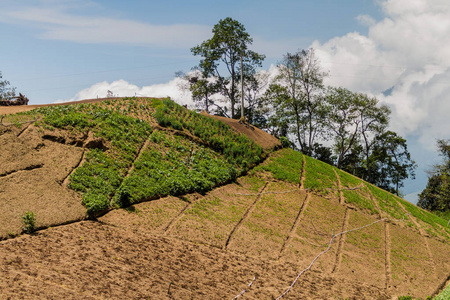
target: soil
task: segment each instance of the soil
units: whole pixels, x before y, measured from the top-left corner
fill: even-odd
[[[351,207],[339,199],[339,193],[329,193],[326,197],[303,190],[296,185],[276,180],[266,173],[250,174],[204,195],[192,194],[179,197],[168,197],[138,204],[126,209],[114,210],[95,220],[86,220],[80,196],[65,186],[65,179],[81,162],[87,144],[109,146],[101,141],[92,142],[93,136],[68,136],[61,132],[42,132],[31,124],[24,124],[21,128],[0,125],[0,202],[3,206],[0,215],[0,251],[0,299],[231,299],[243,292],[241,299],[275,299],[283,294],[303,270],[317,257],[310,269],[301,275],[283,299],[388,299],[408,295],[424,298],[435,293],[448,278],[450,271],[449,242],[441,237],[422,235],[426,226],[418,221],[412,226],[395,221],[383,222],[336,238],[327,252],[317,256],[327,249],[333,234],[366,225],[378,220],[379,216]],[[232,126],[266,148],[276,148],[278,140],[236,120],[225,120]],[[37,226],[43,228],[32,234],[21,234],[22,216],[27,210],[36,213]],[[0,107],[0,114],[22,109],[27,110],[34,106],[19,107]]]

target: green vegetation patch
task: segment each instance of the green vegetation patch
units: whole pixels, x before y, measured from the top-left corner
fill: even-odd
[[[231,164],[220,155],[210,149],[191,142],[185,138],[177,136],[170,135],[163,132],[156,131],[149,137],[153,144],[148,147],[136,161],[133,168],[128,177],[126,177],[114,197],[114,202],[120,206],[127,206],[146,199],[150,199],[170,195],[180,195],[195,192],[205,193],[218,185],[224,184],[233,180],[237,177],[238,171],[236,167]]]
[[[374,205],[372,200],[369,197],[361,195],[358,191],[350,190],[344,190],[343,193],[345,200],[346,203],[353,204],[360,208],[369,210],[371,214],[376,214],[378,213]]]
[[[204,141],[212,149],[222,154],[232,164],[239,166],[239,168],[245,171],[259,163],[264,158],[265,154],[262,147],[258,145],[246,136],[235,132],[232,128],[224,123],[209,117],[190,111],[183,107],[168,99],[164,99],[160,102],[156,102],[153,104],[156,108],[155,117],[159,125],[165,127],[170,127],[176,130],[183,131],[185,130]]]
[[[350,188],[358,186],[362,183],[362,180],[349,174],[348,173],[336,168],[335,169],[335,170],[339,176],[342,187],[346,188]]]
[[[270,158],[268,163],[263,165],[258,166],[255,170],[262,170],[266,171],[271,172],[274,178],[292,183],[299,184],[302,171],[303,159],[303,154],[300,153],[291,149],[284,149],[277,152]]]
[[[329,189],[333,189],[337,187],[336,180],[336,176],[333,170],[333,167],[325,163],[312,158],[308,156],[305,156],[306,162],[305,171],[306,171],[304,184],[306,188],[317,190],[322,190],[326,195],[329,191]]]
[[[261,161],[265,155],[262,148],[247,137],[237,133],[226,124],[187,110],[168,99],[120,98],[122,99],[107,100],[96,103],[44,107],[25,113],[21,119],[40,120],[34,123],[42,129],[51,130],[58,129],[84,135],[91,134],[106,141],[108,149],[87,149],[84,162],[70,177],[69,187],[83,194],[82,201],[90,215],[109,209],[112,205],[125,206],[144,200],[169,195],[179,195],[192,192],[204,193],[216,186],[233,180],[240,174]],[[191,142],[185,138],[176,137],[160,132],[153,132],[152,124],[156,120],[162,126],[169,127],[189,133],[199,138],[199,144]],[[150,147],[144,150],[138,159],[139,151],[149,137],[151,140]]]
[[[406,221],[408,218],[405,213],[399,205],[396,200],[394,196],[388,192],[381,189],[372,185],[368,184],[368,187],[374,198],[374,200],[378,202],[380,209],[396,219],[403,219],[404,216]],[[407,224],[411,225],[410,223]]]
[[[119,107],[115,108],[109,107],[107,103],[101,104],[87,104],[52,106],[37,109],[33,112],[42,116],[42,125],[49,126],[69,131],[85,133],[92,132],[94,136],[103,138],[111,143],[111,148],[106,151],[99,149],[91,149],[86,152],[85,163],[71,175],[69,187],[84,194],[82,202],[90,215],[105,210],[110,207],[110,200],[121,183],[128,170],[132,165],[142,145],[152,130],[150,124],[142,120],[127,116],[119,112]]]
[[[438,216],[431,213],[427,211],[423,210],[416,206],[402,199],[398,198],[398,200],[405,208],[408,212],[416,218],[432,226],[437,232],[442,232],[440,231],[445,230],[449,233],[450,233],[450,231],[447,226],[448,221],[446,221]],[[448,238],[447,234],[442,236]],[[441,225],[442,227],[438,226]]]

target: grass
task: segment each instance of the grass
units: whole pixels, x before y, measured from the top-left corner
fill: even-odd
[[[448,227],[447,226],[448,221],[445,220],[438,216],[434,214],[424,210],[402,199],[398,198],[397,197],[397,201],[399,201],[405,208],[408,212],[416,218],[432,226],[435,230],[439,232],[443,230],[447,231],[447,233],[450,233],[450,231]],[[445,236],[448,238],[448,236],[444,235]],[[442,227],[438,226],[441,225]]]
[[[378,212],[375,207],[372,200],[369,197],[361,195],[358,191],[350,190],[344,190],[343,193],[344,198],[346,203],[353,204],[360,208],[365,209],[366,209],[372,214],[377,214]]]
[[[269,160],[268,164],[258,166],[255,170],[257,171],[260,170],[271,172],[274,178],[279,180],[286,181],[292,183],[299,184],[302,171],[303,159],[303,155],[299,152],[289,149],[281,150]]]
[[[304,184],[305,188],[307,188],[320,191],[324,194],[328,194],[329,191],[326,189],[333,189],[337,188],[336,176],[333,170],[333,167],[323,162],[314,159],[308,156],[305,156],[306,162],[305,168],[306,174]]]

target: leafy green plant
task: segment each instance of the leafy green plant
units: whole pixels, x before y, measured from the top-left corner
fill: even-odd
[[[35,227],[36,217],[34,213],[29,211],[27,211],[22,217],[22,222],[24,226],[22,229],[25,233],[30,233],[34,232],[36,228]]]

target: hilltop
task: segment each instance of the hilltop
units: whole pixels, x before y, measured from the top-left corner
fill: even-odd
[[[289,149],[281,149],[278,140],[253,126],[233,120],[194,113],[168,99],[121,98],[45,107],[26,107],[29,111],[5,116],[0,127],[2,150],[0,157],[0,236],[5,239],[0,245],[1,295],[27,299],[61,297],[72,299],[122,298],[197,299],[231,299],[241,293],[244,299],[274,299],[282,295],[300,274],[317,258],[311,268],[301,275],[282,299],[387,299],[408,295],[424,298],[435,294],[448,282],[450,270],[450,232],[446,221],[399,198],[338,169]],[[43,229],[31,235],[19,235],[23,226],[21,217],[27,210],[36,214],[36,227]]]

